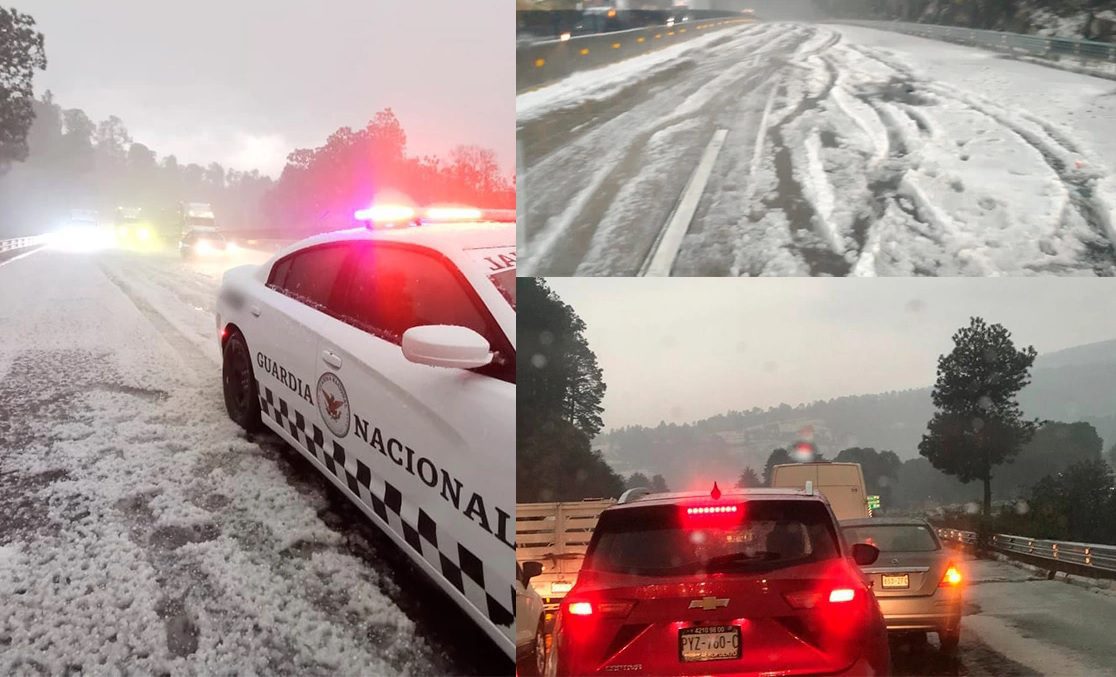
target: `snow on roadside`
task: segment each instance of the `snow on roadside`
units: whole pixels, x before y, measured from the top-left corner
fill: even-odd
[[[887,54],[929,81],[948,84],[948,92],[963,95],[961,100],[991,102],[1008,113],[1007,119],[1022,118],[1026,129],[1036,130],[1040,139],[1052,132],[1075,143],[1079,156],[1069,158],[1071,166],[1081,160],[1083,169],[1094,172],[1095,199],[1102,205],[1109,239],[1116,239],[1116,134],[1112,132],[1116,113],[1116,82],[1009,58],[994,52],[892,32],[854,26],[830,26],[844,35],[847,43],[855,43]],[[1013,199],[1023,191],[1014,191],[1010,185],[1002,184],[996,188],[1010,190],[1006,195]],[[870,60],[860,60],[857,65],[863,66]]]

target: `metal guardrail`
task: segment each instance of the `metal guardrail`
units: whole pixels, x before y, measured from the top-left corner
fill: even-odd
[[[1116,574],[1116,546],[1110,545],[1059,541],[1007,534],[993,534],[991,544],[993,549],[1009,555],[1018,555],[1031,560],[1039,560],[1051,564],[1053,569],[1071,568],[1112,574]],[[978,534],[974,532],[940,528],[936,530],[941,539],[968,545],[976,544]]]
[[[4,240],[0,240],[0,253],[13,251],[39,245],[44,244],[45,240],[44,236],[31,236]]]
[[[734,25],[756,23],[752,18],[724,18],[703,20],[575,37],[565,40],[550,40],[521,46],[516,49],[517,71],[517,93],[559,80],[575,72],[603,66],[704,35],[713,30]]]
[[[949,26],[892,21],[841,20],[842,23],[887,30],[929,38],[1009,52],[1048,58],[1059,56],[1072,56],[1080,59],[1116,63],[1116,43],[1110,43],[1055,37],[1050,37]]]

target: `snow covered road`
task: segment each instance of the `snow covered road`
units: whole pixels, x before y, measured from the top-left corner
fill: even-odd
[[[635,275],[655,253],[656,243],[710,140],[721,131],[727,135],[671,269],[673,275],[1111,275],[1116,273],[1116,85],[1112,81],[1051,69],[971,48],[860,27],[770,23],[723,31],[689,43],[570,78],[517,97],[519,140],[525,163],[523,264],[531,275]]]
[[[970,588],[969,607],[963,620],[963,633],[1038,674],[1061,674],[1065,675],[1110,674],[1116,662],[1116,644],[1112,640],[1112,628],[1116,623],[1116,592],[1067,583],[1062,580],[1048,580],[1041,574],[1003,562],[982,560],[969,563],[973,584]]]
[[[250,440],[225,416],[212,309],[221,265],[183,263],[176,258],[112,252],[74,254],[45,250],[0,265],[0,544],[0,674],[84,672],[88,673],[415,674],[508,672],[511,663],[373,527],[301,457],[270,434]]]

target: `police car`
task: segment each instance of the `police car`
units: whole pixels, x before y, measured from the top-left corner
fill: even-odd
[[[515,264],[514,212],[378,207],[356,213],[370,226],[315,236],[283,249],[264,265],[235,267],[224,274],[217,304],[217,329],[223,357],[224,399],[229,416],[249,432],[267,426],[307,458],[425,571],[510,657],[514,656],[515,562],[514,554]]]

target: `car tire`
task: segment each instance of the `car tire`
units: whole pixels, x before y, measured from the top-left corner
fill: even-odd
[[[536,674],[540,676],[544,674],[546,666],[546,647],[545,616],[540,616],[535,634],[534,655],[533,657]]]
[[[224,399],[228,416],[248,433],[260,431],[263,427],[257,386],[252,368],[250,351],[242,334],[234,330],[225,343],[223,350],[223,359],[222,378]]]
[[[940,629],[938,633],[941,653],[951,656],[956,653],[959,643],[960,635],[960,626],[951,630]]]

